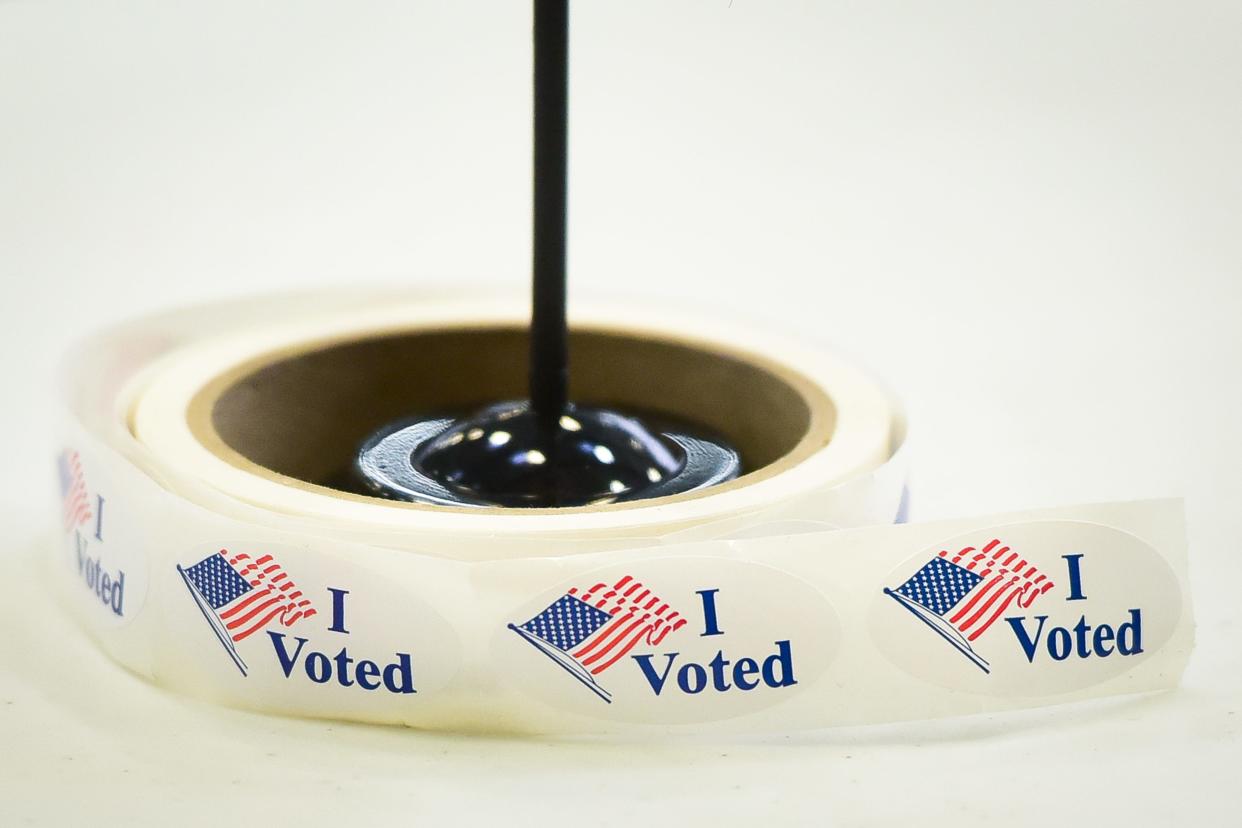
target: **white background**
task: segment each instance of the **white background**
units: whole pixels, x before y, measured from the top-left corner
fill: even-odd
[[[529,8],[523,2],[0,3],[0,349],[5,381],[0,511],[7,536],[0,629],[0,822],[11,824],[302,822],[549,822],[891,823],[1237,824],[1241,664],[1238,619],[1242,334],[1242,6],[1234,2],[620,2],[577,2],[572,35],[572,276],[574,289],[738,313],[849,349],[903,391],[916,427],[915,518],[924,519],[1095,500],[1183,494],[1187,500],[1199,642],[1181,690],[1157,698],[1009,716],[807,734],[765,743],[543,744],[265,718],[190,703],[147,686],[99,657],[46,599],[33,561],[54,518],[50,372],[59,351],[81,332],[152,309],[271,289],[384,280],[414,285],[523,284],[529,261]]]

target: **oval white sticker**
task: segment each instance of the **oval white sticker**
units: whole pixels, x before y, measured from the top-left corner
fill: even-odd
[[[838,618],[822,594],[802,580],[767,566],[713,557],[678,557],[647,560],[601,568],[546,592],[512,612],[510,622],[496,633],[493,646],[498,660],[523,690],[561,709],[605,719],[670,724],[734,718],[784,702],[818,681],[839,647],[840,629]]]
[[[946,540],[905,561],[877,589],[869,615],[870,630],[878,648],[894,663],[914,676],[953,689],[995,696],[1049,696],[1081,689],[1118,676],[1159,650],[1174,635],[1182,610],[1180,589],[1175,574],[1152,547],[1132,535],[1102,525],[1070,521],[1045,521],[992,527]]]
[[[102,466],[73,449],[65,449],[57,459],[62,501],[62,527],[64,531],[64,562],[69,571],[70,588],[78,613],[86,623],[106,628],[123,626],[134,620],[144,605],[148,588],[147,562],[131,511],[134,504],[126,501],[121,492],[115,491]]]
[[[167,618],[159,644],[167,678],[197,692],[214,691],[235,698],[238,703],[294,715],[338,716],[361,720],[402,721],[410,709],[452,681],[460,665],[460,643],[449,621],[415,596],[416,589],[335,556],[297,545],[239,540],[195,547],[162,575],[168,579]]]

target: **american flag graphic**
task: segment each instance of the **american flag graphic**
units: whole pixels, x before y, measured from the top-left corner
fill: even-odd
[[[244,675],[247,669],[236,649],[236,644],[275,621],[286,627],[316,614],[314,607],[270,553],[254,558],[245,553],[232,553],[222,550],[189,567],[177,566],[191,594],[219,639]]]
[[[58,459],[58,467],[62,500],[62,514],[64,527],[66,532],[83,525],[93,517],[79,453],[73,450],[65,450]]]
[[[1054,587],[1054,583],[1021,556],[996,538],[979,548],[966,547],[955,553],[942,551],[895,590],[885,588],[885,592],[927,624],[985,672],[989,672],[989,664],[970,647],[1012,604],[1025,610],[1039,597]]]
[[[670,633],[682,628],[688,622],[643,584],[628,574],[613,584],[598,583],[586,590],[572,589],[526,623],[508,626],[607,702],[611,702],[611,695],[596,682],[595,677],[609,669],[639,644],[656,646]]]

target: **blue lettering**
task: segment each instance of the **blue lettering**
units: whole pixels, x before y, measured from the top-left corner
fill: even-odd
[[[97,495],[96,524],[94,536],[96,540],[102,541],[102,519],[105,500],[102,495]]]
[[[789,640],[776,642],[779,651],[765,659],[762,666],[762,675],[765,683],[770,687],[790,686],[797,683],[794,677],[792,660]],[[779,667],[780,678],[776,678]]]
[[[714,690],[723,692],[731,688],[725,676],[725,669],[730,662],[724,657],[723,651],[719,651],[716,655],[709,663],[711,670]]]
[[[790,640],[774,641],[778,650],[763,660],[762,665],[756,658],[741,658],[732,664],[721,649],[707,662],[707,666],[692,662],[683,663],[676,671],[676,685],[686,694],[698,694],[710,685],[716,692],[725,692],[735,688],[748,692],[763,684],[771,688],[788,687],[796,684]],[[662,671],[654,667],[652,655],[631,655],[656,696],[661,694],[680,654],[675,652],[664,654],[665,664]]]
[[[1069,631],[1062,627],[1055,627],[1049,632],[1048,643],[1048,650],[1051,657],[1055,660],[1064,660],[1069,656],[1072,646],[1071,636]]]
[[[87,554],[87,542],[80,532],[75,532],[75,549],[79,571],[87,588],[108,608],[116,615],[123,616],[123,607],[125,574],[123,570],[118,570],[115,578],[103,568],[101,558],[92,559]]]
[[[317,683],[326,683],[332,675],[332,666],[327,656],[320,652],[313,652],[305,659],[305,668],[308,678]]]
[[[346,649],[343,647],[333,659],[335,665],[338,682],[343,686],[348,687],[354,685],[349,676],[349,668],[352,663],[352,659],[348,656]]]
[[[1141,614],[1139,609],[1129,609],[1130,621],[1120,624],[1117,631],[1117,653],[1127,656],[1142,653],[1141,638]]]
[[[400,694],[412,694],[416,692],[414,685],[412,673],[411,658],[408,653],[399,653],[397,661],[384,668],[383,675],[383,681],[385,686],[390,692]]]
[[[390,692],[398,694],[411,694],[417,692],[414,685],[411,654],[407,653],[396,653],[396,660],[382,669],[375,661],[365,660],[355,661],[343,646],[335,656],[330,658],[322,652],[310,651],[303,660],[302,653],[308,639],[296,637],[297,647],[290,654],[284,634],[268,631],[280,667],[286,678],[291,678],[298,663],[302,659],[305,674],[313,683],[324,684],[335,678],[342,687],[357,686],[366,691],[376,690],[382,686]]]
[[[740,690],[747,691],[751,690],[758,686],[761,681],[749,678],[760,671],[759,665],[753,658],[742,658],[737,661],[734,670],[734,683]]]
[[[1037,646],[1042,634],[1044,624],[1047,620],[1047,615],[1036,617],[1038,625],[1034,639],[1028,635],[1024,627],[1025,617],[1005,618],[1006,622],[1012,627],[1023,651],[1029,661],[1033,662]]]
[[[651,663],[652,655],[632,656],[638,663],[643,674],[651,686],[654,693],[658,696],[662,690],[675,660],[679,653],[671,653],[666,655],[667,661],[663,673],[657,673]]]
[[[1067,563],[1068,573],[1070,584],[1070,596],[1065,600],[1070,601],[1083,600],[1085,597],[1082,591],[1081,575],[1080,566],[1083,554],[1062,555]]]
[[[328,591],[332,594],[332,622],[328,629],[331,631],[346,634],[350,632],[344,627],[344,601],[345,595],[349,594],[350,591],[331,587],[328,587]]]
[[[267,631],[271,639],[281,668],[287,678],[289,678],[307,639],[299,637],[295,639],[299,644],[291,657],[284,646],[284,634]]]
[[[358,663],[356,676],[358,685],[366,690],[374,690],[381,686],[381,681],[373,681],[381,675],[380,668],[376,662],[364,660]]]
[[[1102,657],[1110,655],[1113,651],[1113,647],[1108,646],[1114,639],[1114,631],[1107,625],[1101,625],[1096,628],[1093,640],[1093,647],[1096,653]]]
[[[699,637],[713,636],[722,634],[718,624],[715,596],[719,591],[718,589],[698,590],[697,593],[702,599],[705,631]]]
[[[125,576],[125,572],[119,570],[117,578],[114,582],[110,604],[111,608],[115,615],[119,616],[123,616],[123,599]]]
[[[1035,616],[1037,623],[1033,637],[1026,627],[1026,617],[1011,617],[1004,619],[1012,629],[1023,652],[1029,662],[1033,662],[1040,649],[1041,638],[1048,654],[1054,661],[1063,661],[1074,655],[1081,659],[1092,657],[1106,658],[1115,653],[1126,656],[1142,653],[1141,636],[1141,610],[1132,608],[1129,612],[1129,620],[1114,627],[1108,624],[1090,625],[1082,615],[1071,627],[1052,626],[1044,637],[1044,628],[1048,615]]]
[[[678,674],[678,684],[682,691],[691,694],[697,694],[705,688],[707,683],[707,673],[704,667],[698,664],[691,662],[683,666]]]

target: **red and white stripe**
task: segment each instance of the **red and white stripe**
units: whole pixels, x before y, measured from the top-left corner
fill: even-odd
[[[92,517],[87,489],[78,451],[66,451],[62,457],[65,489],[63,497],[63,522],[66,531],[82,526]]]
[[[1025,609],[1037,598],[1054,587],[1054,583],[1027,561],[996,538],[979,549],[967,547],[956,553],[941,551],[939,556],[978,575],[983,579],[965,598],[946,615],[946,620],[970,641],[977,639],[1013,604]]]
[[[614,618],[580,645],[572,654],[592,674],[598,675],[614,664],[641,642],[651,646],[658,645],[668,634],[684,626],[688,621],[639,582],[627,575],[612,585],[600,583],[581,593],[575,587],[568,592],[596,608],[607,612]]]
[[[224,549],[221,554],[235,571],[254,588],[217,612],[234,642],[241,641],[276,619],[286,628],[301,619],[316,615],[316,610],[271,555],[263,555],[253,560],[246,552],[231,555]]]

